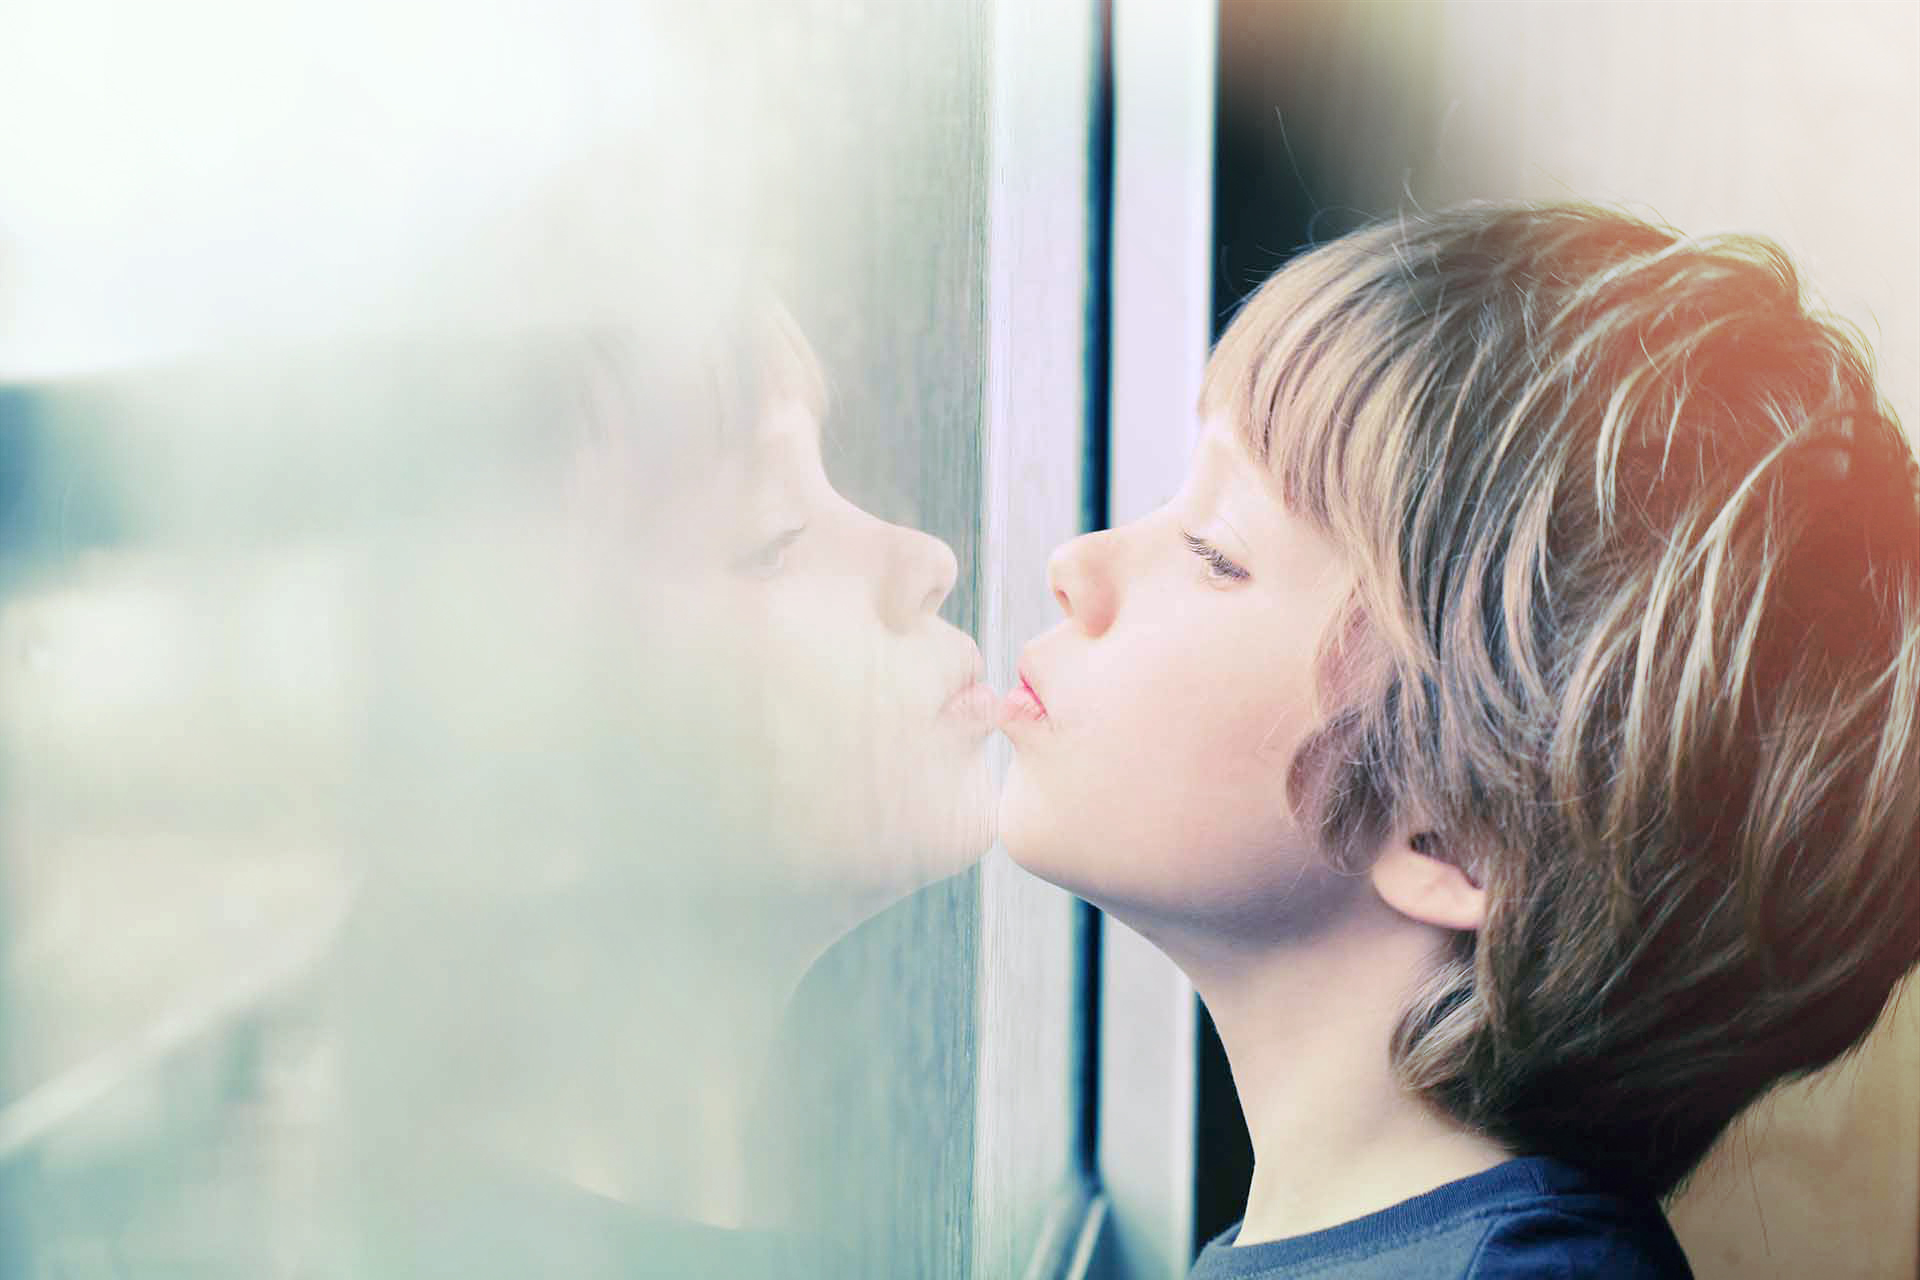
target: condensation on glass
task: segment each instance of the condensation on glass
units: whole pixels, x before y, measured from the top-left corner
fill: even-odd
[[[0,1276],[990,1275],[1027,1256],[1072,1165],[1072,917],[1059,896],[975,868],[991,842],[992,758],[977,690],[983,617],[993,666],[1005,667],[1007,596],[1020,626],[1046,601],[1037,543],[1073,532],[1078,492],[1006,462],[995,567],[986,565],[990,167],[994,11],[978,4],[340,3],[294,10],[206,0],[156,7],[102,0],[10,11],[0,73],[0,457]],[[1023,342],[1052,391],[999,381],[998,423],[1067,443],[1054,473],[1078,477],[1080,258]],[[1057,149],[1082,165],[1092,10],[1064,5],[1073,50]],[[1085,168],[1029,174],[1056,225],[1081,228]],[[1013,421],[1031,403],[1062,413],[1053,424]]]

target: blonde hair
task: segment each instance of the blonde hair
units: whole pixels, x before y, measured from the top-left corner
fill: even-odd
[[[1698,240],[1591,206],[1473,205],[1363,230],[1297,258],[1248,301],[1218,345],[1204,380],[1202,411],[1225,416],[1277,479],[1286,502],[1352,551],[1361,580],[1345,618],[1324,643],[1329,718],[1295,760],[1294,799],[1320,826],[1330,859],[1363,860],[1393,822],[1417,813],[1489,890],[1486,926],[1464,935],[1404,1017],[1391,1048],[1401,1079],[1450,1115],[1518,1150],[1552,1153],[1671,1192],[1738,1111],[1776,1080],[1826,1064],[1863,1038],[1920,945],[1920,467],[1874,387],[1869,358],[1848,331],[1805,308],[1795,271],[1779,247],[1756,237]]]

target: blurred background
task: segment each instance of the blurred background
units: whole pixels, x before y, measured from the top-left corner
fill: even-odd
[[[1014,868],[990,844],[997,748],[966,691],[977,671],[1004,689],[1018,647],[1054,617],[1041,566],[1059,540],[1158,505],[1184,470],[1201,361],[1237,301],[1294,252],[1375,218],[1472,197],[1583,196],[1698,231],[1759,231],[1783,242],[1828,305],[1864,329],[1902,422],[1920,419],[1920,11],[1907,4],[1000,0],[290,4],[0,0],[0,1266],[0,1278],[617,1275],[1171,1278],[1240,1210],[1250,1158],[1218,1046],[1185,983],[1135,937]],[[1905,999],[1857,1059],[1762,1104],[1672,1209],[1701,1276],[1910,1276],[1920,1244],[1920,1013]]]

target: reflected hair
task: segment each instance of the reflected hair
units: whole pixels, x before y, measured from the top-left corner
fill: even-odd
[[[1554,1154],[1670,1194],[1737,1114],[1773,1083],[1824,1066],[1861,1042],[1920,950],[1920,465],[1874,385],[1869,355],[1848,328],[1808,307],[1787,255],[1760,237],[1689,238],[1622,214],[1582,205],[1477,204],[1369,228],[1298,257],[1247,300],[1206,370],[1201,410],[1229,422],[1276,480],[1285,503],[1347,549],[1358,585],[1322,646],[1323,721],[1295,759],[1290,792],[1334,864],[1357,869],[1397,823],[1415,822],[1488,889],[1488,917],[1479,933],[1459,933],[1396,1029],[1390,1055],[1404,1085],[1466,1125],[1518,1151]]]
[[[819,358],[790,311],[769,293],[741,290],[719,299],[677,300],[675,311],[664,311],[656,297],[650,314],[605,321],[588,329],[576,350],[574,369],[581,388],[586,428],[596,443],[611,450],[627,439],[644,438],[653,446],[722,453],[752,443],[767,405],[781,399],[794,399],[817,417],[826,415],[829,388]]]
[[[564,369],[576,403],[570,427],[571,446],[594,479],[592,504],[610,519],[642,518],[658,503],[695,485],[725,456],[751,457],[770,406],[790,399],[816,418],[825,418],[829,405],[828,381],[818,356],[789,310],[768,293],[741,288],[706,297],[684,297],[667,307],[658,293],[649,296],[644,314],[603,321],[568,342]]]

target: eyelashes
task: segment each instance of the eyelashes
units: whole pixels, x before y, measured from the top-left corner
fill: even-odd
[[[1250,576],[1248,571],[1230,559],[1210,543],[1183,531],[1182,536],[1188,548],[1206,563],[1208,579],[1223,582],[1235,582],[1247,580]]]

